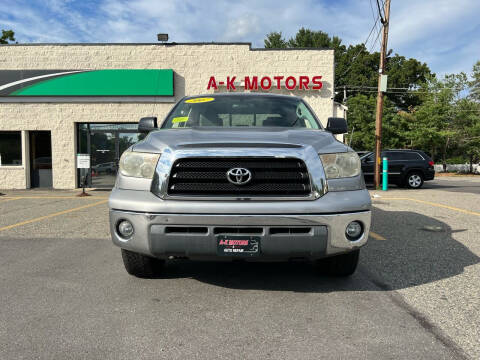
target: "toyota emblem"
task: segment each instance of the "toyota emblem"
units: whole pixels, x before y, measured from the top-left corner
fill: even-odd
[[[226,175],[229,182],[235,185],[244,185],[250,182],[252,178],[252,174],[248,169],[244,168],[233,168],[229,170],[228,170]]]

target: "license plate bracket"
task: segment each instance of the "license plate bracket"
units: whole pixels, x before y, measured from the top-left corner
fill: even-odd
[[[254,256],[260,256],[260,236],[230,235],[216,235],[217,249],[217,254],[221,256],[245,256],[249,257]]]

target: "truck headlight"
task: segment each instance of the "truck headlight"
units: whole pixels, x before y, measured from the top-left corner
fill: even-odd
[[[333,179],[340,178],[353,177],[359,175],[361,170],[361,164],[360,160],[358,156],[355,152],[348,152],[344,153],[321,154],[319,155],[322,162],[327,179]]]
[[[155,171],[156,165],[158,161],[161,154],[145,153],[131,151],[127,151],[122,154],[120,159],[119,166],[120,173],[125,176],[143,178],[152,179]]]

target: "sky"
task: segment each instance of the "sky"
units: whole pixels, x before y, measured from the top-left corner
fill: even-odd
[[[280,31],[287,38],[293,36],[300,27],[323,31],[340,37],[345,45],[363,43],[372,29],[377,11],[375,0],[211,0],[0,0],[0,29],[14,29],[18,43],[105,42],[156,42],[156,33],[168,33],[170,42],[251,42],[253,47],[262,47],[265,35],[273,31]],[[388,48],[401,55],[415,58],[428,64],[432,71],[440,75],[463,71],[470,75],[473,64],[480,59],[480,0],[392,0]],[[367,48],[379,50],[379,41],[374,30],[367,43]]]

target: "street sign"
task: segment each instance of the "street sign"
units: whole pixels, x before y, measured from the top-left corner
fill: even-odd
[[[89,169],[90,167],[90,155],[88,154],[77,154],[77,168],[80,169]]]

